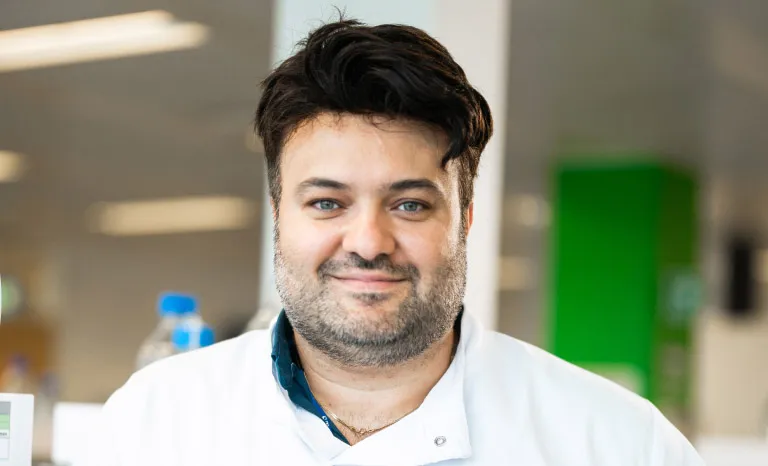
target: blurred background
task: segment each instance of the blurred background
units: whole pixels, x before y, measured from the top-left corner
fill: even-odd
[[[492,73],[499,91],[490,96],[498,142],[487,162],[498,171],[498,180],[483,185],[481,199],[493,199],[485,227],[498,246],[487,250],[482,267],[491,270],[492,307],[486,324],[608,377],[653,400],[694,441],[766,442],[768,431],[768,317],[765,291],[768,275],[768,111],[768,4],[759,0],[689,0],[629,2],[515,0],[500,10],[504,23],[488,64],[464,65],[468,73]],[[199,312],[220,340],[241,334],[249,324],[262,327],[275,306],[267,296],[270,255],[262,148],[250,129],[261,80],[306,30],[334,17],[333,3],[370,23],[403,22],[441,32],[449,47],[471,34],[436,13],[434,2],[321,2],[290,0],[122,0],[109,2],[4,0],[0,5],[0,289],[2,293],[0,391],[25,391],[68,403],[101,403],[135,371],[139,349],[158,324],[158,296],[169,290],[195,295]],[[477,18],[493,18],[495,1],[471,6]]]

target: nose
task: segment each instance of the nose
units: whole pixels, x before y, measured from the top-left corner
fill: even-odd
[[[354,253],[367,260],[373,260],[380,255],[389,255],[394,254],[396,242],[393,233],[391,219],[377,209],[369,209],[360,213],[351,219],[343,239],[343,247],[346,253]]]

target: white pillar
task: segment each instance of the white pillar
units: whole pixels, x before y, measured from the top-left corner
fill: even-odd
[[[465,300],[466,310],[474,315],[488,329],[497,329],[498,305],[498,268],[500,252],[501,206],[504,190],[503,184],[507,103],[509,47],[510,0],[475,0],[471,2],[460,0],[435,0],[435,29],[431,32],[450,52],[466,73],[471,84],[479,90],[489,103],[494,121],[495,133],[482,155],[478,179],[475,184],[474,205],[474,222],[468,238],[468,279]]]
[[[357,0],[337,1],[315,0],[277,0],[274,8],[273,47],[273,65],[290,56],[297,41],[305,37],[308,32],[323,23],[337,18],[336,7],[344,11],[345,15],[369,24],[400,23],[422,28],[443,43],[466,72],[470,81],[487,99],[492,110],[496,132],[482,156],[479,177],[475,186],[474,224],[468,238],[468,282],[465,302],[467,311],[474,315],[488,328],[496,328],[498,308],[498,264],[501,224],[501,202],[503,191],[504,132],[506,116],[507,76],[510,9],[508,0],[477,0],[470,2],[459,0]],[[262,309],[279,310],[279,300],[274,284],[272,219],[266,195],[264,214],[260,301]]]

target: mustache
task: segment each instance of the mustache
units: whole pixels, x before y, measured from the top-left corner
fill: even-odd
[[[389,256],[385,255],[379,255],[372,260],[368,260],[356,254],[352,254],[343,260],[328,260],[322,263],[318,268],[318,275],[322,278],[327,278],[332,275],[356,269],[369,271],[374,270],[379,271],[398,278],[413,281],[420,278],[420,274],[418,268],[411,264],[403,265],[394,264]]]

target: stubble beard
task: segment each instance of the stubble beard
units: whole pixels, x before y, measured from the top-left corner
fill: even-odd
[[[314,348],[345,367],[389,367],[401,364],[423,354],[451,330],[460,310],[466,284],[466,239],[462,237],[457,246],[436,270],[430,284],[423,283],[418,269],[411,265],[402,266],[393,264],[388,256],[380,256],[370,262],[354,254],[342,261],[330,260],[323,263],[311,276],[302,270],[302,264],[293,264],[282,251],[276,234],[274,259],[277,288],[285,308],[286,315],[296,332]],[[332,280],[331,274],[352,270],[375,270],[406,279],[407,296],[398,303],[390,293],[350,293],[340,294]],[[397,309],[377,309],[389,306]]]

